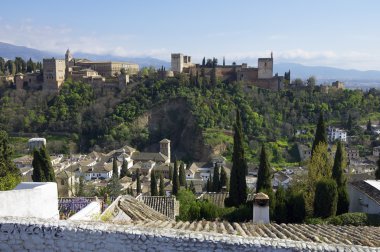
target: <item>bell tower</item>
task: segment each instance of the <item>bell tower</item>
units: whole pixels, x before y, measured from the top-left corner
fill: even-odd
[[[164,139],[160,141],[160,152],[166,156],[168,157],[168,163],[170,163],[170,158],[171,154],[170,147],[170,140],[166,139]]]

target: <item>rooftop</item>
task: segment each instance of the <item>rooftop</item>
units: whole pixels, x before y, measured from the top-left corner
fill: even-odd
[[[371,198],[374,200],[379,204],[380,204],[380,180],[365,180],[363,181],[359,181],[351,182],[351,184],[359,190],[366,194]]]

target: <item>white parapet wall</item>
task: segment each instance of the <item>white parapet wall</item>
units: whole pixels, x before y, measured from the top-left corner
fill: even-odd
[[[15,189],[7,191],[0,191],[0,217],[10,216],[15,217],[32,217],[46,219],[59,219],[57,183],[51,182],[21,182]]]

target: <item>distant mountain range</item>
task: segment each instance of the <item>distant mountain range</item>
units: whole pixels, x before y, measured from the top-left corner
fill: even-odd
[[[64,58],[65,51],[62,52],[62,54],[52,53],[54,52],[43,51],[35,49],[22,46],[18,46],[6,43],[0,42],[0,57],[9,59],[13,59],[16,57],[21,57],[26,60],[31,58],[35,61],[42,61],[43,58],[48,58],[52,57],[59,58]],[[143,67],[153,66],[157,68],[163,66],[168,69],[170,67],[170,63],[166,61],[161,60],[150,57],[122,57],[110,55],[100,55],[77,52],[74,55],[75,58],[85,58],[90,60],[107,61],[123,61],[136,63]]]
[[[343,81],[352,86],[380,86],[380,71],[376,71],[372,70],[368,71],[362,71],[351,69],[348,70],[331,67],[313,66],[309,66],[293,63],[280,63],[274,65],[274,72],[284,76],[284,72],[290,70],[292,79],[298,78],[305,79],[313,75],[317,78],[318,82],[328,82],[338,80]],[[11,44],[0,42],[0,56],[9,59],[13,59],[17,56],[27,59],[31,58],[40,61],[44,58],[54,57],[59,58],[64,58],[64,52],[60,54],[35,49],[22,46],[16,46]],[[110,55],[100,55],[77,52],[75,52],[74,57],[81,58],[86,58],[92,60],[124,61],[138,63],[141,67],[148,66],[152,66],[156,68],[163,66],[169,69],[170,67],[170,62],[150,57],[122,57]]]

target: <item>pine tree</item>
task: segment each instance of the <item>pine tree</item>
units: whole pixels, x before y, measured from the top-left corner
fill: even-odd
[[[177,195],[179,190],[180,185],[179,183],[179,179],[178,170],[177,161],[175,161],[174,164],[173,176],[172,187],[172,193],[173,195]]]
[[[46,180],[44,173],[43,173],[41,161],[42,159],[40,155],[40,153],[38,149],[34,149],[33,154],[33,162],[32,160],[33,171],[32,178],[33,182],[45,182]]]
[[[224,167],[222,165],[221,169],[220,182],[220,188],[222,189],[223,187],[227,187],[228,180],[227,175],[227,174]]]
[[[186,175],[185,171],[184,164],[182,161],[179,168],[179,182],[180,186],[186,186]]]
[[[349,204],[349,198],[346,186],[346,179],[344,173],[344,169],[346,168],[345,155],[344,149],[342,147],[342,143],[338,140],[337,146],[332,173],[332,177],[335,181],[337,185],[338,195],[337,211],[337,215],[341,214],[346,213],[348,212]]]
[[[323,112],[321,112],[319,116],[315,136],[312,147],[312,152],[311,150],[312,156],[316,147],[319,143],[323,142],[327,144],[327,137],[326,133],[325,124],[323,116]]]
[[[270,165],[267,156],[264,144],[262,146],[260,157],[260,162],[258,172],[256,187],[256,193],[260,192],[263,190],[272,190],[272,184],[271,177],[272,177],[270,169]]]
[[[232,162],[233,162],[230,179],[229,198],[226,199],[225,206],[233,206],[237,207],[241,205],[246,203],[247,195],[246,175],[247,171],[247,164],[245,158],[244,151],[244,147],[242,127],[242,123],[239,110],[236,110],[236,122],[234,126],[234,140]]]
[[[216,163],[214,167],[213,182],[213,191],[216,192],[220,192],[221,188],[221,186],[219,174],[219,168]]]
[[[141,192],[141,186],[140,175],[140,171],[138,168],[136,171],[136,192],[138,196]]]
[[[160,177],[159,190],[159,196],[165,196],[165,191],[164,178],[162,173],[160,173]]]
[[[111,176],[114,176],[118,178],[119,176],[118,170],[118,166],[116,157],[114,157],[113,160],[113,175]]]
[[[123,160],[122,167],[120,173],[120,178],[122,178],[128,175],[129,171],[128,173],[128,164],[124,158]]]
[[[154,170],[152,170],[151,173],[150,190],[151,188],[151,196],[158,196],[157,185],[157,181]]]

